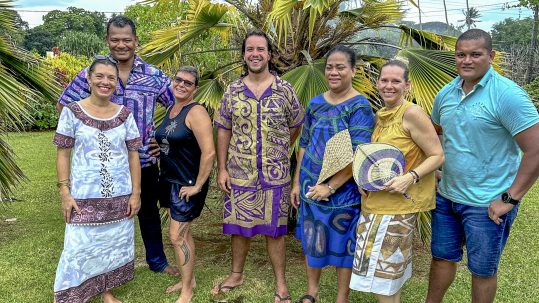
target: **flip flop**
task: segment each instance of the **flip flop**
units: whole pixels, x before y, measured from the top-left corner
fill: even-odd
[[[242,284],[232,286],[230,285],[222,285],[225,283],[223,282],[219,284],[217,288],[217,294],[223,294],[227,293],[231,291],[237,287],[241,286]]]
[[[279,302],[291,301],[292,300],[290,295],[287,295],[282,297],[277,293],[275,293],[274,296],[279,299]]]
[[[309,300],[309,303],[315,303],[316,301],[315,297],[314,297],[310,295],[306,294],[300,298],[296,303],[303,303],[305,299],[306,300]]]

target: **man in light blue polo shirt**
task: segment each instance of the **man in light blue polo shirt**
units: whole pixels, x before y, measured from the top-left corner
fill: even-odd
[[[472,302],[493,302],[496,293],[498,264],[512,224],[516,216],[520,200],[534,183],[539,173],[539,116],[526,92],[512,81],[498,74],[491,66],[495,53],[492,49],[492,42],[489,34],[479,29],[472,29],[462,34],[457,40],[455,55],[458,77],[444,87],[436,97],[432,114],[432,121],[442,128],[445,162],[442,168],[443,176],[440,182],[432,222],[432,257],[427,302],[441,302],[445,293],[455,278],[457,264],[463,257],[463,244],[467,248],[468,268],[472,274]]]

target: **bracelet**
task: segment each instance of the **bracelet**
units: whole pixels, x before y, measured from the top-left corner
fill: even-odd
[[[70,179],[64,179],[66,180],[61,180],[57,182],[57,188],[62,188],[60,187],[65,186],[69,188],[70,188]]]
[[[412,174],[414,181],[414,183],[418,183],[420,179],[419,175],[418,174],[415,170],[409,170],[409,173]]]

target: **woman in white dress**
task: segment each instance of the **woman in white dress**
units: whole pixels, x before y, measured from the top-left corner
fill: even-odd
[[[54,286],[55,302],[83,303],[100,294],[105,303],[120,302],[111,294],[111,289],[132,280],[134,272],[134,218],[140,207],[140,167],[138,151],[141,146],[140,135],[133,116],[127,108],[108,101],[118,85],[118,69],[113,58],[98,55],[88,69],[88,80],[91,90],[91,96],[78,102],[74,102],[63,108],[53,142],[57,147],[57,175],[64,219],[66,223],[64,247],[58,266]]]

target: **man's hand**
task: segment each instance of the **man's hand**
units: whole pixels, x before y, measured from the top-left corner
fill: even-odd
[[[230,177],[226,169],[219,169],[217,181],[219,188],[224,192],[228,194],[230,194],[231,187],[230,178]]]
[[[488,208],[488,213],[489,217],[492,221],[498,225],[504,221],[500,217],[504,215],[513,209],[514,205],[513,205],[509,203],[505,203],[499,199],[497,199],[490,204]]]
[[[131,194],[131,195],[128,201],[128,207],[127,212],[128,218],[132,218],[139,212],[141,205],[140,194]]]
[[[151,138],[149,145],[149,147],[148,154],[152,157],[159,157],[160,153],[160,147],[155,138]]]

